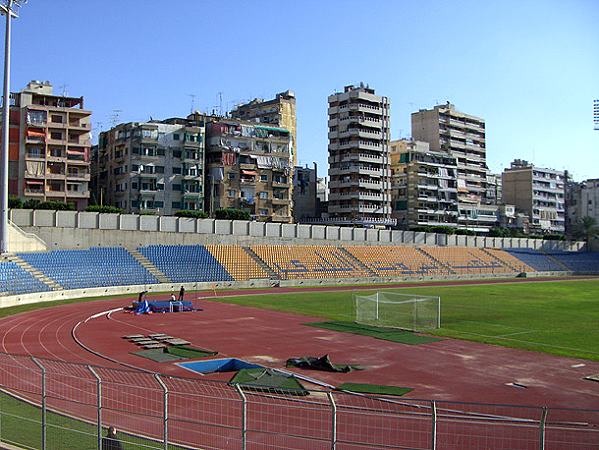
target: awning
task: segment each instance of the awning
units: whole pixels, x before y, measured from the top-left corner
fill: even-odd
[[[284,133],[288,134],[290,132],[286,129],[277,127],[273,127],[257,125],[254,127],[257,129],[261,129],[271,131],[275,131]]]
[[[66,153],[70,155],[76,155],[83,156],[85,155],[85,151],[67,150]]]
[[[37,185],[43,185],[44,183],[43,181],[35,180],[26,180],[24,181],[28,184]]]
[[[242,174],[245,175],[257,176],[259,174],[255,171],[249,170],[241,170]]]
[[[30,137],[40,137],[44,138],[46,137],[46,133],[41,131],[31,130],[33,129],[28,129],[27,132],[27,136]]]

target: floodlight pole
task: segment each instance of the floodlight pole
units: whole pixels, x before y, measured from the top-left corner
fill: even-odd
[[[0,13],[6,15],[5,36],[4,75],[3,92],[2,143],[0,157],[1,161],[0,170],[0,254],[4,254],[8,252],[8,171],[9,147],[10,105],[10,53],[11,31],[11,19],[17,16],[13,9],[13,5],[19,6],[19,0],[7,0],[4,4],[0,5]]]

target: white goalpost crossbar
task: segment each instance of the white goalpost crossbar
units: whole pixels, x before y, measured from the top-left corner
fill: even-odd
[[[413,331],[422,331],[439,328],[441,324],[441,312],[440,297],[399,294],[392,292],[378,291],[374,294],[368,295],[353,293],[353,297],[355,308],[355,322],[364,325],[405,329]]]

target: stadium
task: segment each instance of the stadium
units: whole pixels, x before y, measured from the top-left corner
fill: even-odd
[[[270,448],[551,449],[592,449],[599,444],[597,324],[599,254],[587,251],[581,242],[437,235],[404,231],[61,211],[12,210],[10,253],[1,261],[0,440],[10,448],[100,448],[108,426],[117,427],[124,448]]]

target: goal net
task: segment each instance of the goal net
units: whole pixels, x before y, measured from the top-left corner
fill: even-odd
[[[360,324],[379,327],[387,327],[404,329],[414,331],[423,331],[440,328],[440,297],[432,296],[417,296],[380,291],[370,295],[353,293],[355,309],[355,322]]]

